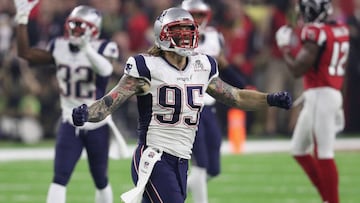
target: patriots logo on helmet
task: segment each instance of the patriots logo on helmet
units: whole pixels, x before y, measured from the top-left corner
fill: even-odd
[[[162,12],[161,15],[158,16],[157,20],[159,20],[162,24],[165,14],[166,16],[167,11],[166,10]]]

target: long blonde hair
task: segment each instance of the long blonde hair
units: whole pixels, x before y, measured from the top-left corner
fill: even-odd
[[[164,55],[164,51],[160,49],[161,48],[155,45],[154,45],[148,49],[147,52],[149,55],[156,56],[162,56]]]

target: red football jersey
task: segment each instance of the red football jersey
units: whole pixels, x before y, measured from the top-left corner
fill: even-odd
[[[322,87],[326,86],[331,87],[337,89],[341,89],[345,73],[346,64],[348,59],[348,54],[350,49],[349,38],[349,29],[347,25],[338,23],[314,23],[306,25],[301,32],[301,37],[302,43],[311,41],[317,44],[320,48],[320,52],[318,56],[317,60],[315,64],[304,76],[304,87],[305,89],[317,87]]]

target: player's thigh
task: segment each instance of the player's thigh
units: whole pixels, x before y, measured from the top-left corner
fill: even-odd
[[[208,163],[206,169],[207,167],[207,174],[211,176],[215,176],[219,174],[220,172],[220,152],[222,140],[222,135],[217,119],[216,114],[214,113],[212,108],[209,108],[209,113],[206,119],[206,132],[205,137],[206,147],[206,151]]]
[[[212,106],[206,109],[206,117],[204,120],[205,126],[204,124],[205,131],[204,135],[205,137],[206,145],[208,149],[208,150],[219,151],[221,146],[222,139],[222,135],[220,127],[216,113],[216,111],[215,107]]]
[[[342,105],[342,98],[340,92],[336,90],[328,88],[324,88],[317,92],[318,97],[317,102],[316,113],[314,130],[317,143],[318,154],[319,158],[332,158],[334,155],[334,148],[336,132],[337,131],[336,118],[338,112]]]
[[[206,142],[207,131],[206,126],[204,120],[206,118],[202,117],[200,120],[200,123],[198,127],[198,131],[196,132],[196,136],[193,144],[192,155],[192,164],[193,164],[200,167],[205,168],[208,166],[208,158]]]
[[[151,175],[150,180],[146,187],[146,193],[148,198],[153,202],[163,202],[184,203],[186,196],[187,172],[188,168],[188,160],[177,160],[169,159],[162,157],[161,161],[157,162]]]
[[[95,183],[96,187],[100,189],[105,188],[108,183],[108,179],[107,172],[108,168],[109,138],[109,128],[107,124],[103,126],[96,129],[87,131],[86,135],[82,135],[82,138],[84,141],[85,148],[87,152],[87,157],[89,164],[90,171]]]
[[[80,138],[75,133],[75,128],[68,123],[61,123],[57,134],[55,152],[54,168],[55,172],[55,179],[54,181],[60,184],[66,185],[70,177],[75,166],[81,155],[83,147],[83,144]]]
[[[297,120],[293,135],[291,142],[291,151],[293,155],[303,155],[307,153],[308,153],[312,146],[313,142],[313,138],[312,136],[314,120],[315,116],[314,114],[316,106],[315,105],[315,101],[313,97],[313,93],[309,92],[305,92],[304,95],[304,102],[303,107],[301,111]]]
[[[101,164],[107,164],[109,148],[109,138],[110,136],[108,124],[100,127],[93,130],[90,130],[84,135],[82,137],[88,157],[90,165],[93,167],[99,166]]]
[[[161,160],[156,163],[152,172],[144,193],[142,203],[156,203],[165,202],[182,203],[185,201],[186,195],[187,173],[188,171],[188,160],[180,159],[166,153],[163,153]],[[139,145],[136,149],[133,156],[132,167],[131,175],[135,185],[138,180],[138,176],[139,164],[142,152],[146,149],[143,145]]]

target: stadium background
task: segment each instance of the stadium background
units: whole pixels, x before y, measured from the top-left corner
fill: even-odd
[[[55,69],[47,67],[33,68],[17,57],[16,52],[13,17],[15,12],[12,0],[3,0],[0,4],[0,66],[0,141],[18,141],[31,144],[42,140],[53,139],[55,134],[60,113],[57,84],[54,73]],[[114,40],[119,45],[120,57],[109,88],[113,87],[123,73],[123,66],[127,57],[135,53],[144,52],[152,43],[152,23],[161,10],[168,7],[179,5],[180,0],[155,0],[151,1],[141,0],[65,0],[60,4],[53,0],[41,0],[39,5],[32,11],[29,24],[31,45],[44,48],[51,39],[64,33],[64,23],[70,10],[79,4],[90,4],[104,13],[102,37]],[[221,1],[206,1],[213,8],[211,24],[223,32],[226,42],[230,42],[226,49],[228,60],[237,66],[238,70],[247,80],[249,85],[262,91],[266,91],[268,77],[265,72],[269,62],[277,51],[274,47],[272,36],[272,24],[282,12],[289,22],[294,22],[293,1],[273,0],[223,0]],[[360,99],[357,90],[360,76],[358,54],[356,43],[351,51],[355,57],[350,57],[348,72],[348,79],[344,89],[346,124],[344,133],[350,135],[360,132]],[[282,111],[267,120],[278,122],[272,131],[266,130],[266,112],[246,113],[246,130],[248,137],[258,137],[271,138],[279,136],[290,137],[297,113]],[[119,128],[127,139],[136,139],[136,98],[132,98],[126,105],[113,115]],[[344,22],[349,22],[358,13],[356,8],[356,0],[341,1],[333,0],[334,8],[333,17]],[[218,105],[218,114],[225,140],[228,133],[227,110]],[[301,89],[301,84],[297,88],[284,84],[281,90],[286,90],[298,96],[294,89]],[[354,33],[360,32],[360,26],[353,22],[351,27]],[[353,44],[360,40],[360,35],[353,34]],[[231,8],[231,12],[225,12]]]
[[[45,67],[34,69],[16,56],[13,16],[15,12],[12,0],[1,0],[0,5],[0,202],[44,202],[47,187],[51,177],[54,138],[60,113],[57,84],[54,75],[54,69]],[[278,202],[283,203],[318,202],[316,192],[288,155],[289,141],[291,130],[288,115],[285,111],[272,119],[280,120],[275,132],[270,133],[265,130],[264,112],[246,113],[246,140],[240,154],[233,154],[228,139],[226,114],[218,116],[223,127],[224,140],[223,149],[223,175],[217,180],[210,183],[210,202],[238,202],[242,199],[246,203]],[[29,25],[31,45],[44,48],[51,39],[64,33],[63,25],[70,10],[80,4],[89,4],[101,10],[104,14],[102,37],[114,40],[118,43],[121,53],[110,87],[115,84],[122,75],[122,68],[126,58],[134,53],[145,51],[152,42],[151,29],[153,20],[162,9],[180,4],[181,0],[65,0],[60,2],[55,0],[41,0],[40,4],[32,13]],[[272,41],[268,39],[269,23],[275,8],[281,8],[282,4],[293,0],[208,0],[213,9],[212,26],[219,27],[224,24],[223,19],[234,20],[233,26],[240,31],[245,29],[249,34],[240,39],[244,42],[252,40],[251,49],[245,49],[239,52],[243,59],[238,70],[247,77],[250,84],[260,90],[265,90],[264,66],[269,59]],[[345,130],[338,137],[337,146],[342,198],[344,203],[360,203],[360,196],[357,190],[360,186],[359,172],[360,128],[360,97],[357,89],[360,85],[360,67],[358,58],[354,57],[349,60],[348,78],[344,91],[346,123]],[[77,167],[73,183],[69,187],[69,202],[92,202],[92,196],[87,194],[92,187],[86,164],[83,160]],[[131,146],[135,143],[136,121],[137,117],[136,106],[136,99],[132,98],[124,107],[114,114],[118,126]],[[351,24],[353,33],[360,32],[360,22],[350,21],[360,12],[360,0],[333,0],[335,9],[334,18]],[[110,173],[113,178],[114,194],[118,195],[131,187],[129,172],[129,160],[111,160]],[[352,37],[353,43],[352,55],[359,56],[356,43],[360,38],[355,33]],[[228,7],[225,6],[234,5],[240,15],[226,17]],[[295,19],[290,7],[284,12],[290,20]]]

